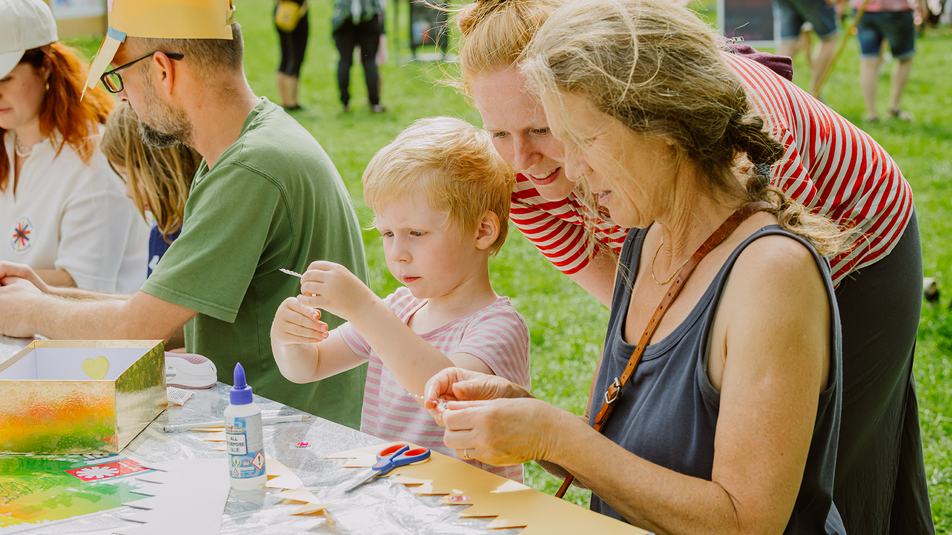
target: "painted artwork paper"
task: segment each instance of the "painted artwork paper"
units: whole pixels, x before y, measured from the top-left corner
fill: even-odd
[[[6,535],[48,523],[119,507],[125,502],[135,501],[146,497],[131,491],[139,486],[132,475],[151,471],[134,460],[123,456],[98,457],[73,455],[65,456],[0,455],[0,534]]]

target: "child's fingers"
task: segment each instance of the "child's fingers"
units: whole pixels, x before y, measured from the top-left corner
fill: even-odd
[[[306,282],[302,282],[301,287],[301,294],[305,296],[314,297],[319,296],[323,294],[325,290],[325,286],[323,282],[308,281]]]
[[[322,340],[327,338],[328,328],[326,323],[319,321],[320,311],[304,305],[295,298],[287,298],[280,306],[275,318],[275,325],[278,336],[284,340],[284,336],[309,337]]]
[[[322,322],[308,323],[298,323],[292,320],[284,322],[276,326],[276,333],[280,340],[289,343],[302,343],[319,342],[325,340],[328,336],[328,332],[327,325]]]
[[[333,270],[336,267],[341,265],[333,262],[319,260],[311,263],[308,267],[308,271],[324,272]]]
[[[294,302],[288,303],[288,309],[294,313],[307,318],[313,322],[317,322],[322,315],[321,311],[316,306],[316,304],[305,302],[313,299],[312,298],[302,295],[295,297],[289,298],[284,302],[292,301]]]
[[[321,297],[304,293],[296,297],[301,305],[317,313],[317,316],[312,316],[316,321],[320,316],[320,312],[317,310],[324,304]],[[302,312],[302,314],[308,315],[307,314]]]

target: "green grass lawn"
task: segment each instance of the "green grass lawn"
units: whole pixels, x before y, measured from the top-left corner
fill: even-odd
[[[915,191],[926,275],[938,277],[940,288],[946,290],[940,306],[923,308],[915,370],[917,380],[927,473],[936,524],[939,533],[952,532],[952,410],[952,315],[946,307],[952,294],[952,250],[941,236],[952,236],[952,88],[952,31],[942,30],[921,39],[903,106],[917,116],[917,122],[865,124],[862,119],[864,113],[858,82],[858,45],[850,42],[823,92],[826,102],[845,117],[864,128],[894,156]],[[330,38],[330,2],[314,0],[310,5],[311,38],[301,81],[300,102],[307,110],[294,115],[326,149],[343,177],[354,200],[362,227],[371,227],[372,213],[361,200],[360,175],[373,154],[416,118],[448,114],[481,125],[478,115],[456,91],[438,82],[454,71],[454,67],[404,61],[409,54],[407,29],[388,13],[390,63],[381,68],[383,83],[382,102],[389,112],[376,115],[369,112],[360,64],[353,68],[351,84],[353,113],[342,113],[336,86],[337,53]],[[588,396],[589,384],[607,323],[607,310],[555,269],[517,232],[513,233],[500,255],[491,262],[493,285],[499,294],[508,295],[527,321],[532,335],[532,377],[534,394],[571,412],[582,413]],[[255,92],[279,102],[274,75],[278,60],[277,38],[271,22],[272,3],[266,0],[237,0],[237,19],[242,23],[246,42],[245,70]],[[388,295],[399,285],[388,273],[378,238],[368,230],[364,235],[373,287],[379,295]],[[534,465],[527,465],[527,484],[552,494],[559,483]],[[70,41],[90,56],[98,45],[97,39]],[[796,82],[806,86],[806,67],[800,59],[796,65]],[[884,111],[888,90],[888,76],[880,81],[880,101]],[[573,489],[569,498],[587,506],[588,493]],[[407,4],[399,1],[400,15],[406,17]]]

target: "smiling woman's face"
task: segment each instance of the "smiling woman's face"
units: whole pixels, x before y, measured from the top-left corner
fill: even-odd
[[[514,67],[499,72],[477,76],[472,84],[472,95],[483,121],[484,128],[492,134],[494,147],[501,156],[521,173],[528,177],[543,198],[550,200],[562,200],[569,196],[576,185],[566,177],[562,166],[563,158],[563,146],[551,133],[541,104],[537,98],[526,91],[524,79]]]

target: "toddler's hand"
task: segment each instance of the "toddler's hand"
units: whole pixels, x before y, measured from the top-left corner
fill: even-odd
[[[377,297],[365,284],[345,267],[335,263],[323,261],[317,261],[312,263],[302,277],[301,294],[298,299],[302,304],[315,308],[323,309],[345,320],[352,322],[373,305]]]
[[[328,327],[326,323],[319,321],[321,315],[320,311],[302,304],[297,298],[292,297],[284,300],[276,313],[272,328],[272,339],[282,344],[300,344],[304,345],[324,341],[328,336]]]

